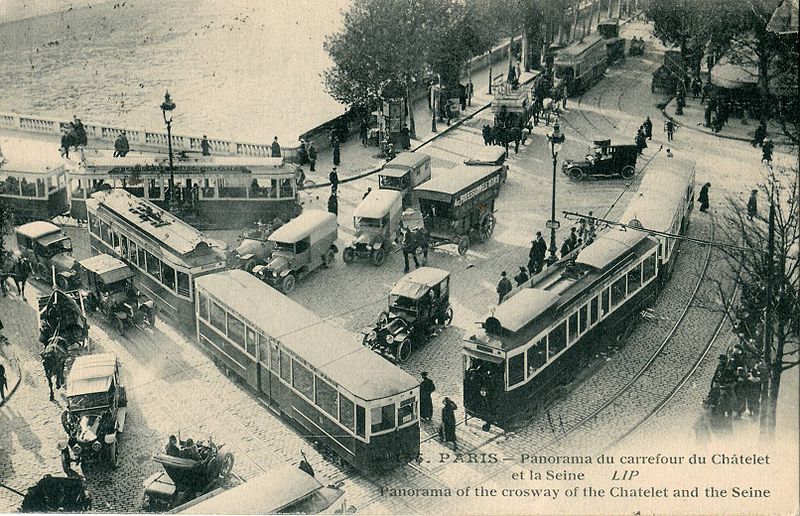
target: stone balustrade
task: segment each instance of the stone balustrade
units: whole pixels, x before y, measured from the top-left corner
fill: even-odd
[[[132,149],[165,151],[168,146],[168,133],[127,128],[116,126],[82,121],[90,142],[105,142],[113,144],[120,133],[124,132]],[[69,121],[4,112],[0,112],[0,128],[9,130],[48,134],[58,137],[68,127]],[[248,143],[207,137],[211,154],[268,157],[272,154],[270,143]],[[172,134],[172,144],[174,152],[200,152],[202,136],[195,136]],[[295,161],[300,142],[282,146],[282,157],[289,162]]]

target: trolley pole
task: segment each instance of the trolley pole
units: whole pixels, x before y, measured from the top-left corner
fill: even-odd
[[[171,101],[170,95],[167,90],[165,94],[164,101],[161,105],[162,115],[163,115],[167,130],[168,142],[168,154],[170,175],[169,182],[170,197],[168,203],[168,208],[171,213],[175,211],[177,207],[175,185],[173,158],[173,152],[171,136],[171,131],[172,115],[167,119],[167,112],[170,112],[175,109],[176,105],[175,103]]]
[[[560,131],[560,125],[557,117],[554,121],[553,130],[548,136],[550,144],[552,160],[552,169],[553,173],[552,178],[551,215],[550,219],[546,224],[550,231],[550,255],[547,260],[548,265],[551,265],[557,261],[556,250],[556,231],[561,224],[556,219],[556,191],[557,169],[557,156],[566,137]]]

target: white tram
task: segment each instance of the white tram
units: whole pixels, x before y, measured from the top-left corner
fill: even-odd
[[[614,335],[633,314],[641,310],[658,292],[663,271],[670,270],[677,255],[674,251],[674,239],[651,236],[643,231],[607,229],[577,254],[574,260],[565,259],[546,270],[486,315],[479,331],[465,339],[463,351],[465,409],[469,415],[483,419],[487,423],[505,427],[521,413],[535,412],[545,406],[555,388],[574,376],[581,366],[582,359],[594,355],[601,346],[604,336]],[[654,166],[622,220],[649,229],[684,232],[687,226],[694,183],[694,170],[684,162],[665,161]]]

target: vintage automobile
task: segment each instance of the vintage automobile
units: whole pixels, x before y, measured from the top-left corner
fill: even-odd
[[[115,353],[102,353],[77,357],[74,362],[67,379],[67,408],[61,415],[62,424],[72,443],[72,451],[86,468],[87,463],[105,461],[114,469],[118,460],[118,439],[124,428],[127,409],[127,400],[125,388],[120,381],[120,365]]]
[[[336,215],[320,210],[308,210],[286,224],[269,236],[269,240],[273,245],[273,259],[266,265],[256,265],[252,271],[254,275],[273,287],[279,288],[285,293],[291,292],[296,284],[296,280],[313,271],[322,265],[329,268],[333,265],[338,249],[334,243],[337,237],[338,227]]]
[[[39,279],[55,285],[63,290],[69,290],[76,287],[78,279],[76,259],[72,255],[72,241],[57,225],[45,221],[35,221],[17,227],[15,233],[19,252],[30,261],[35,276]]]
[[[391,246],[399,237],[399,229],[402,213],[402,195],[398,192],[390,190],[373,190],[361,202],[354,211],[354,226],[356,233],[356,238],[350,245],[343,249],[343,260],[348,264],[359,258],[369,258],[376,267],[384,263],[388,251]]]
[[[227,490],[220,488],[181,506],[176,508],[174,512],[185,514],[245,514],[249,515],[274,514],[344,514],[357,512],[355,507],[336,502],[341,500],[345,493],[341,488],[344,482],[324,485],[313,474],[289,465],[280,465],[242,484]]]
[[[459,254],[464,255],[472,241],[485,241],[489,239],[495,226],[494,209],[494,202],[499,193],[502,182],[502,167],[492,166],[470,166],[462,165],[450,170],[438,172],[432,180],[416,188],[413,192],[419,203],[424,225],[430,236],[432,245],[456,243]]]
[[[383,166],[382,170],[378,174],[379,188],[398,191],[403,195],[403,207],[408,207],[413,203],[412,192],[415,187],[431,179],[431,160],[430,156],[421,152],[403,152]]]
[[[156,307],[153,301],[136,289],[133,282],[135,272],[126,264],[119,259],[106,254],[101,254],[80,261],[81,279],[83,287],[82,292],[86,309],[90,311],[98,311],[108,317],[120,332],[124,333],[126,327],[145,321],[152,326],[155,322]]]
[[[29,488],[25,494],[19,512],[54,513],[61,512],[74,513],[91,511],[92,505],[91,497],[86,490],[86,481],[82,478],[76,477],[54,476],[47,474],[42,477],[35,485]]]
[[[379,315],[376,326],[364,335],[363,344],[390,360],[401,363],[407,361],[414,348],[425,343],[436,330],[451,323],[453,316],[453,311],[449,303],[449,272],[431,267],[421,267],[404,276],[393,287],[389,295],[388,308]]]
[[[500,146],[484,146],[474,148],[469,154],[469,158],[463,161],[466,166],[495,166],[502,167],[501,176],[503,182],[507,181],[508,167],[506,160],[507,156],[504,148]]]
[[[268,239],[269,236],[283,225],[283,221],[277,218],[268,223],[257,222],[255,228],[244,231],[238,238],[236,247],[232,250],[228,252],[227,260],[229,268],[236,268],[251,272],[256,265],[266,265],[272,257],[273,245]]]
[[[605,177],[620,176],[624,179],[629,179],[633,177],[636,171],[636,164],[638,153],[637,145],[612,145],[610,140],[593,141],[592,154],[586,156],[585,160],[581,161],[565,160],[562,166],[562,172],[568,175],[571,180],[578,181],[591,177]]]
[[[177,507],[222,486],[230,477],[234,463],[233,453],[220,451],[224,445],[218,445],[209,437],[207,443],[196,442],[195,447],[200,456],[200,460],[169,455],[165,453],[154,453],[153,461],[163,465],[163,471],[154,473],[143,482],[144,489],[143,508],[146,512],[159,512]],[[185,446],[186,442],[181,441],[180,445]]]

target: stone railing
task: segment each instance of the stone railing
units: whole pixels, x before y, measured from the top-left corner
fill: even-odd
[[[89,122],[83,122],[89,140],[93,143],[101,142],[113,144],[120,133],[125,133],[132,150],[165,151],[168,147],[168,137],[166,132],[142,130]],[[68,127],[69,121],[43,117],[0,112],[0,129],[47,134],[57,137]],[[231,155],[265,157],[271,156],[271,147],[269,143],[250,143],[214,138],[207,138],[211,153],[219,155]],[[202,136],[194,136],[171,134],[174,152],[201,152]],[[289,162],[294,161],[299,146],[299,142],[282,147],[282,157]]]

